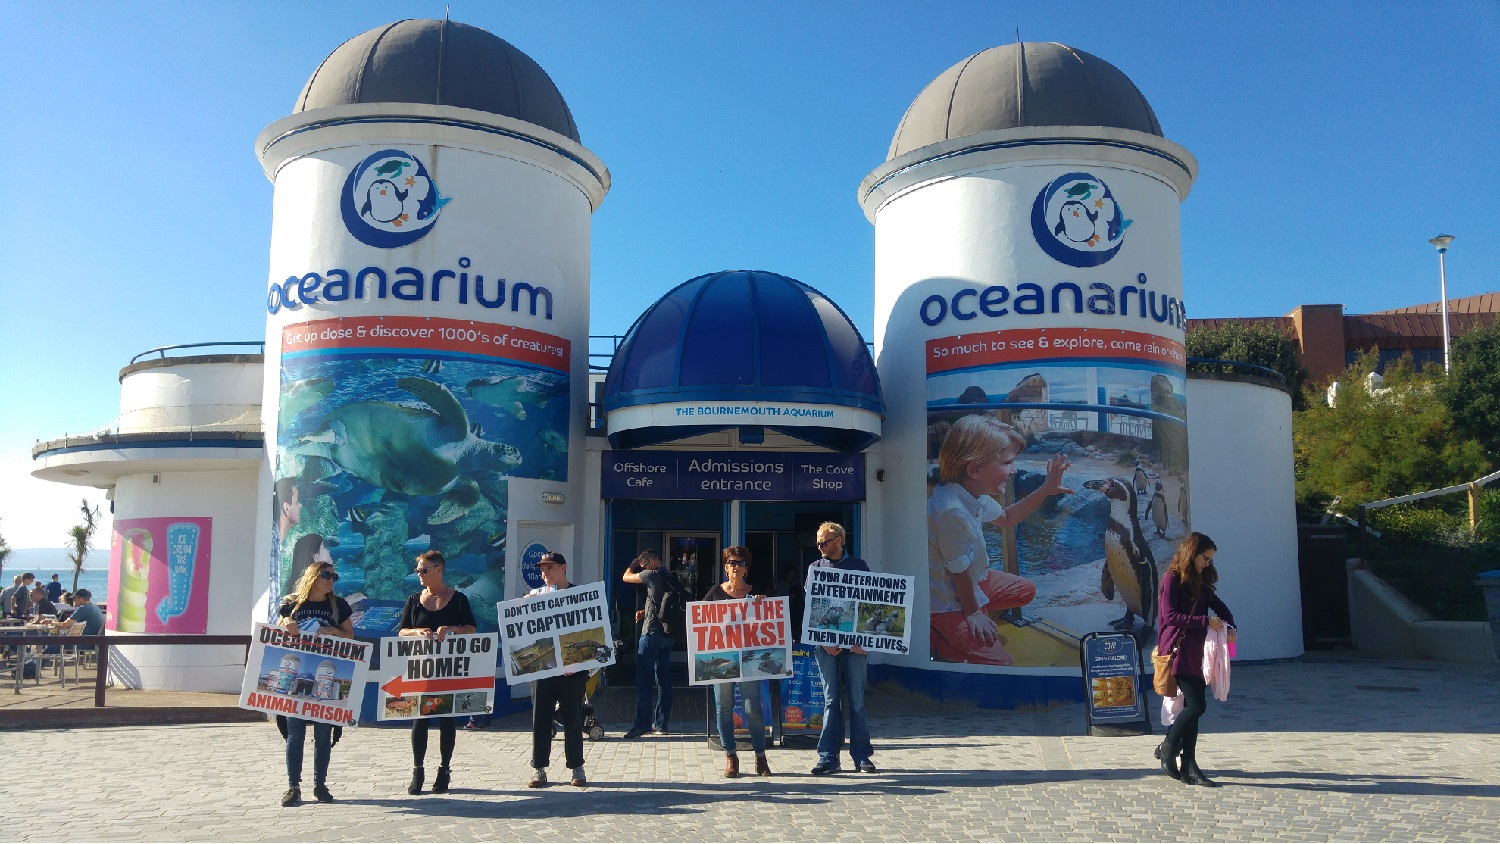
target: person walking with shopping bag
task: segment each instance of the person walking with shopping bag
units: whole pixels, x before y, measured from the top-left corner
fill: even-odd
[[[1218,548],[1208,536],[1194,531],[1180,544],[1161,582],[1158,594],[1158,652],[1169,657],[1166,668],[1183,697],[1183,709],[1156,750],[1163,772],[1188,785],[1218,787],[1198,767],[1196,753],[1200,721],[1206,709],[1206,683],[1203,670],[1205,642],[1210,629],[1219,630],[1228,625],[1228,641],[1236,639],[1233,614],[1215,592],[1217,573],[1213,562]]]

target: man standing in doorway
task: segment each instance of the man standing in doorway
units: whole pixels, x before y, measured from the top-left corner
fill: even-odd
[[[877,773],[871,757],[873,752],[865,706],[865,692],[867,677],[867,651],[857,646],[846,649],[825,645],[814,651],[823,684],[825,703],[824,718],[818,744],[819,762],[810,772],[815,775],[829,775],[841,771],[840,755],[844,739],[842,704],[847,698],[849,725],[849,750],[856,770],[863,773]],[[825,522],[817,529],[816,540],[822,558],[810,564],[809,568],[826,566],[841,570],[870,571],[867,562],[845,553],[846,531],[839,523]]]
[[[636,612],[636,621],[643,625],[637,647],[636,682],[638,689],[638,704],[635,723],[623,736],[627,739],[633,739],[649,733],[668,734],[672,699],[670,668],[675,631],[668,631],[662,613],[663,600],[669,592],[667,580],[671,575],[665,570],[657,552],[647,549],[634,559],[622,576],[624,583],[646,586],[645,608]],[[654,680],[658,701],[652,716],[652,686]]]

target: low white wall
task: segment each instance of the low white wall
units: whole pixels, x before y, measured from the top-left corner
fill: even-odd
[[[1250,660],[1298,657],[1303,651],[1291,426],[1291,401],[1287,392],[1255,383],[1190,376],[1187,386],[1191,528],[1210,536],[1217,545],[1218,593],[1234,613],[1239,631],[1237,658]]]
[[[1389,658],[1422,659],[1461,663],[1490,664],[1496,661],[1496,649],[1488,622],[1437,621],[1367,569],[1358,561],[1350,561],[1349,587],[1351,632],[1356,648],[1363,653]]]
[[[257,476],[258,464],[247,461],[246,469],[234,471],[184,472],[165,471],[121,477],[115,488],[115,516],[117,520],[160,517],[212,517],[207,631],[211,635],[240,635],[250,633],[252,598],[259,583],[253,583]],[[245,651],[241,646],[121,646],[112,652],[111,674],[127,687],[160,690],[213,692],[238,692],[242,683]]]
[[[131,372],[122,379],[119,427],[120,432],[167,431],[216,427],[253,428],[259,425],[263,367],[259,360],[202,362],[186,359],[174,359],[168,364]]]

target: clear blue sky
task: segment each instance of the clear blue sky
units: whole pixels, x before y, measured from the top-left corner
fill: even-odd
[[[593,220],[593,333],[621,333],[660,293],[696,274],[728,268],[770,269],[802,280],[832,295],[868,335],[873,326],[873,232],[854,200],[860,178],[879,165],[906,106],[931,79],[971,53],[1016,39],[1063,42],[1111,61],[1135,81],[1154,107],[1167,136],[1198,156],[1201,175],[1183,210],[1184,286],[1191,316],[1279,315],[1307,302],[1342,302],[1351,312],[1377,310],[1437,299],[1437,261],[1427,239],[1442,230],[1458,236],[1448,257],[1451,297],[1500,289],[1492,263],[1488,197],[1499,156],[1500,4],[1492,0],[1450,2],[1239,3],[821,2],[641,3],[453,2],[452,19],[487,28],[532,56],[550,73],[572,107],[585,144],[611,168],[615,185]],[[342,40],[394,19],[442,16],[443,3],[132,3],[128,4],[9,3],[0,78],[8,150],[1,288],[0,532],[16,547],[57,547],[75,518],[80,489],[30,479],[32,443],[109,424],[118,412],[118,370],[136,353],[162,344],[263,338],[271,189],[251,151],[263,126],[286,114],[310,73]]]

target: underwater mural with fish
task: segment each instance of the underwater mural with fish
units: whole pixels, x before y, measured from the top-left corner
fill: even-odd
[[[288,594],[315,553],[318,537],[340,576],[337,591],[351,601],[357,630],[391,626],[406,596],[422,588],[412,570],[415,556],[432,548],[446,556],[445,582],[467,593],[483,632],[496,630],[495,604],[503,599],[509,477],[567,479],[571,349],[568,340],[534,331],[455,320],[375,317],[320,320],[284,328],[274,476],[293,480],[297,507],[288,530],[273,543],[278,594]]]
[[[1187,507],[1168,503],[1188,500],[1185,349],[1181,343],[1155,335],[1111,329],[1057,328],[982,332],[927,341],[927,469],[931,659],[994,666],[1075,667],[1082,637],[1092,632],[1129,632],[1145,651],[1155,641],[1157,585],[1177,545],[1190,530]],[[1060,474],[1060,491],[1027,501],[1047,480],[1050,465]],[[1013,455],[1013,474],[986,470]],[[1013,435],[1025,443],[1017,452],[1007,444]],[[966,523],[981,525],[977,543]]]

